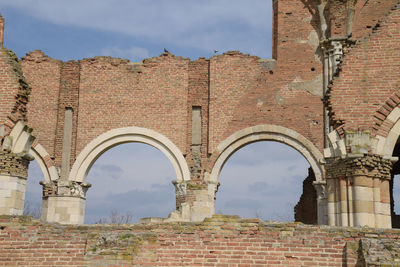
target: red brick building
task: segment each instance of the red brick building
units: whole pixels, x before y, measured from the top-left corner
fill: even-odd
[[[39,50],[31,52],[19,61],[10,50],[2,47],[0,55],[0,111],[2,150],[0,154],[0,180],[4,186],[0,190],[0,214],[22,215],[27,167],[31,156],[37,160],[44,173],[42,219],[51,222],[78,224],[83,222],[86,190],[90,186],[84,181],[91,166],[98,156],[111,147],[126,142],[142,142],[160,149],[170,160],[176,172],[176,211],[172,212],[167,221],[200,221],[215,213],[215,195],[219,182],[219,173],[229,156],[244,145],[257,141],[270,140],[284,143],[298,150],[311,164],[310,176],[305,184],[305,191],[296,209],[296,218],[303,222],[344,226],[367,226],[388,228],[400,225],[393,211],[393,175],[399,172],[395,163],[400,152],[396,145],[400,133],[399,84],[400,54],[400,6],[397,0],[344,1],[334,0],[275,0],[274,5],[273,34],[273,59],[263,59],[233,51],[207,59],[191,60],[167,53],[136,63],[117,58],[101,57],[64,62],[48,57]]]

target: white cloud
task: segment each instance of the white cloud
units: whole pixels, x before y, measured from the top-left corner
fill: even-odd
[[[222,51],[228,49],[234,49],[238,47],[246,47],[249,52],[257,52],[261,49],[266,50],[268,45],[256,41],[270,35],[272,8],[271,0],[252,0],[251,4],[244,0],[205,0],[201,1],[195,0],[134,0],[71,0],[67,1],[61,0],[1,0],[0,7],[12,7],[23,11],[27,14],[42,20],[59,25],[72,26],[120,33],[138,38],[146,38],[153,41],[173,44],[177,46],[186,46],[204,50],[218,49]]]

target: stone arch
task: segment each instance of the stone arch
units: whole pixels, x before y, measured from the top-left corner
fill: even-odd
[[[324,161],[322,153],[306,138],[293,130],[281,126],[273,125],[259,125],[240,130],[230,136],[221,143],[217,148],[217,158],[214,164],[208,179],[209,181],[217,183],[218,182],[220,173],[225,163],[233,153],[248,144],[258,141],[277,141],[288,145],[295,149],[306,158],[314,172],[317,182],[324,180],[324,168],[322,164]]]
[[[186,161],[182,153],[176,145],[165,136],[152,130],[144,128],[132,126],[123,128],[114,129],[102,134],[90,142],[80,153],[72,167],[69,176],[69,181],[85,182],[88,173],[91,167],[98,157],[99,157],[106,151],[111,148],[120,144],[131,142],[138,142],[150,145],[158,149],[165,154],[172,164],[176,173],[176,181],[183,181],[190,180],[190,172]]]
[[[50,156],[43,146],[38,143],[31,147],[29,154],[33,156],[34,158],[38,163],[44,176],[45,182],[47,183],[58,180],[59,176],[56,168]]]
[[[391,157],[393,153],[394,148],[398,139],[400,135],[400,109],[398,106],[393,108],[382,123],[380,128],[385,128],[385,131],[378,129],[376,137],[376,147],[373,148],[374,153],[379,155]]]

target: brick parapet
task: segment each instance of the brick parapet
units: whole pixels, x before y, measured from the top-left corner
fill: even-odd
[[[182,266],[239,266],[243,265],[254,266],[344,266],[380,266],[386,264],[397,264],[400,250],[400,231],[369,228],[345,228],[321,226],[310,226],[297,223],[280,223],[264,222],[257,219],[241,219],[236,216],[215,216],[199,224],[189,223],[140,224],[134,225],[95,225],[75,227],[63,226],[56,224],[44,224],[26,217],[18,217],[0,216],[0,265],[28,266],[33,263],[37,266],[53,265],[62,266],[108,266],[112,265],[137,266]]]

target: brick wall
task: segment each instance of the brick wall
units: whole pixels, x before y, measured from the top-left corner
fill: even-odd
[[[130,126],[145,127],[156,131],[166,136],[178,146],[182,151],[186,151],[188,70],[189,60],[167,54],[163,54],[162,56],[145,60],[143,64],[135,65],[125,60],[100,57],[81,61],[78,122],[77,147],[77,154],[95,137],[111,129]]]
[[[166,53],[159,57],[147,59],[142,63],[132,63],[127,60],[105,57],[100,57],[65,63],[49,58],[38,51],[32,52],[22,59],[24,74],[33,88],[28,117],[38,136],[38,141],[55,159],[56,166],[60,166],[64,115],[68,95],[70,94],[74,113],[73,143],[71,157],[75,158],[89,142],[102,133],[115,128],[130,126],[137,126],[152,129],[166,136],[179,147],[191,166],[197,164],[190,150],[192,106],[201,106],[202,124],[201,166],[206,166],[205,162],[215,150],[219,143],[236,131],[259,124],[277,124],[294,130],[306,137],[322,150],[323,143],[322,92],[322,66],[318,48],[319,42],[317,18],[301,0],[276,1],[274,28],[274,57],[279,60],[264,60],[254,56],[244,55],[238,52],[231,52],[208,59],[192,61]]]
[[[345,266],[396,266],[400,264],[398,257],[400,250],[400,230],[386,230],[363,228],[339,228],[319,226],[308,226],[297,223],[278,223],[264,222],[257,219],[241,219],[235,216],[217,216],[205,220],[202,224],[184,223],[122,225],[100,225],[73,227],[50,224],[43,224],[25,217],[0,217],[0,265],[23,266],[146,266]]]
[[[331,23],[330,28],[331,37],[347,37],[346,30],[348,9],[354,9],[354,15],[352,31],[352,38],[359,39],[371,33],[372,29],[378,22],[381,18],[385,16],[398,1],[399,0],[371,0],[367,1],[347,0],[344,5],[343,0],[335,0],[331,2],[329,9],[330,14],[329,19]]]
[[[26,57],[22,58],[22,67],[24,75],[32,89],[28,105],[28,118],[29,124],[34,129],[38,142],[44,147],[51,157],[54,157],[55,153],[55,144],[57,124],[57,114],[59,98],[60,82],[60,74],[61,62],[50,58],[43,54],[39,49],[26,55]]]
[[[296,222],[301,222],[307,224],[318,224],[317,203],[317,194],[313,184],[315,180],[315,175],[310,167],[308,170],[308,175],[304,181],[303,180],[303,185],[302,194],[298,202],[294,208],[294,217]]]
[[[19,119],[26,121],[28,99],[31,89],[31,88],[26,82],[21,69],[21,65],[16,56],[12,51],[0,46],[0,51],[0,123],[5,124],[10,127]],[[7,119],[11,116],[11,121]]]
[[[392,10],[379,24],[374,31],[369,37],[359,41],[350,51],[345,57],[338,77],[335,78],[330,94],[330,103],[332,111],[331,115],[334,121],[343,121],[345,129],[356,130],[354,129],[377,131],[376,125],[380,125],[390,111],[382,107],[388,99],[392,97],[399,99],[392,95],[399,90],[400,54],[398,47],[400,39],[400,8],[398,7]],[[390,105],[397,104],[390,101]]]

